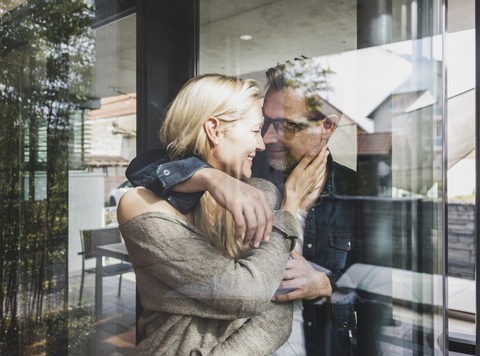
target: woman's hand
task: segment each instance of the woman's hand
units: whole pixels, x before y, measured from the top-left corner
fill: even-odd
[[[284,199],[282,205],[282,209],[290,212],[295,216],[297,215],[299,207],[305,198],[323,186],[327,176],[326,171],[326,166],[328,154],[327,148],[325,145],[316,156],[312,151],[308,152],[302,159],[291,173],[286,181],[284,188]]]

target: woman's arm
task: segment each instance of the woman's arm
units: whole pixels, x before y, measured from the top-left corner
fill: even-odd
[[[273,214],[267,203],[263,193],[221,171],[212,168],[204,169],[211,166],[197,158],[192,157],[171,161],[165,151],[156,149],[149,151],[136,157],[130,164],[126,172],[127,177],[134,187],[141,186],[150,190],[160,197],[164,198],[175,208],[183,214],[187,214],[195,205],[201,197],[204,191],[209,191],[217,203],[231,213],[236,224],[236,236],[241,235],[245,227],[244,243],[252,242],[256,248],[262,239],[268,240],[272,229]]]
[[[261,355],[269,356],[288,340],[292,330],[293,304],[289,303],[273,304],[259,315],[251,318],[240,328],[227,338],[211,348],[203,349],[194,349],[191,355],[196,356],[222,356],[227,355],[232,356]]]
[[[295,238],[298,234],[298,226],[293,216],[286,211],[276,211],[274,219],[274,228],[270,241],[261,243],[259,248],[251,249],[243,259],[236,261],[224,255],[198,230],[179,217],[161,213],[148,213],[138,216],[122,225],[120,229],[125,240],[137,277],[137,282],[142,298],[142,303],[147,310],[177,313],[183,309],[185,313],[207,318],[228,319],[236,319],[260,314],[271,302],[271,298],[281,282],[289,251],[293,248]],[[188,308],[181,307],[188,304]]]

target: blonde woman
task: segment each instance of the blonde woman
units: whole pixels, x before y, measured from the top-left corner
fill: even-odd
[[[287,340],[291,331],[292,303],[274,304],[271,299],[282,280],[289,253],[293,248],[300,229],[294,217],[303,198],[320,184],[324,176],[326,155],[324,151],[314,159],[310,157],[304,159],[289,178],[283,204],[278,191],[272,184],[260,179],[250,179],[252,160],[257,152],[265,149],[261,134],[263,119],[261,104],[261,88],[256,81],[211,74],[197,77],[186,83],[168,110],[160,136],[171,158],[195,156],[233,177],[247,181],[264,192],[274,213],[273,231],[268,241],[263,241],[258,248],[247,246],[235,238],[235,226],[232,216],[205,193],[192,211],[186,215],[182,214],[166,201],[144,188],[138,187],[124,195],[118,207],[118,220],[135,272],[144,312],[139,322],[139,328],[144,340],[132,351],[132,355],[270,355]]]

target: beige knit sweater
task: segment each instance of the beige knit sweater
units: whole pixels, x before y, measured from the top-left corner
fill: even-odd
[[[129,355],[196,355],[270,355],[287,340],[291,331],[292,303],[274,304],[271,299],[282,280],[289,252],[293,249],[299,229],[294,217],[287,211],[275,211],[281,203],[280,193],[272,184],[259,178],[249,180],[255,187],[264,191],[274,213],[274,229],[269,242],[262,241],[259,248],[252,248],[243,259],[236,261],[220,252],[202,232],[180,217],[160,212],[144,213],[129,220],[120,226],[135,272],[144,312],[139,322],[139,327],[143,340]]]

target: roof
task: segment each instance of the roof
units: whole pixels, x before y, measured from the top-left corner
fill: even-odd
[[[124,167],[128,166],[130,161],[127,159],[121,156],[98,155],[85,155],[85,160],[88,165],[92,167],[113,167],[117,166]]]
[[[356,122],[353,120],[348,116],[329,102],[325,99],[319,96],[320,97],[318,97],[321,103],[321,113],[327,116],[331,114],[336,114],[339,119],[340,120],[338,124],[340,126],[348,125],[353,124]]]
[[[357,137],[357,155],[386,155],[390,152],[392,145],[392,137],[391,133],[387,132],[385,133],[374,133],[370,134],[366,133],[359,133]]]
[[[100,99],[100,109],[94,110],[89,111],[86,117],[87,120],[92,120],[96,119],[116,117],[125,115],[136,114],[137,104],[136,93],[129,93],[131,94],[117,95],[119,96],[108,97]]]
[[[390,95],[374,110],[368,115],[368,118],[374,118],[377,111],[385,105],[391,104],[391,110],[389,110],[389,115],[394,116],[404,113],[417,99],[421,97],[425,90],[420,91],[403,93]]]

